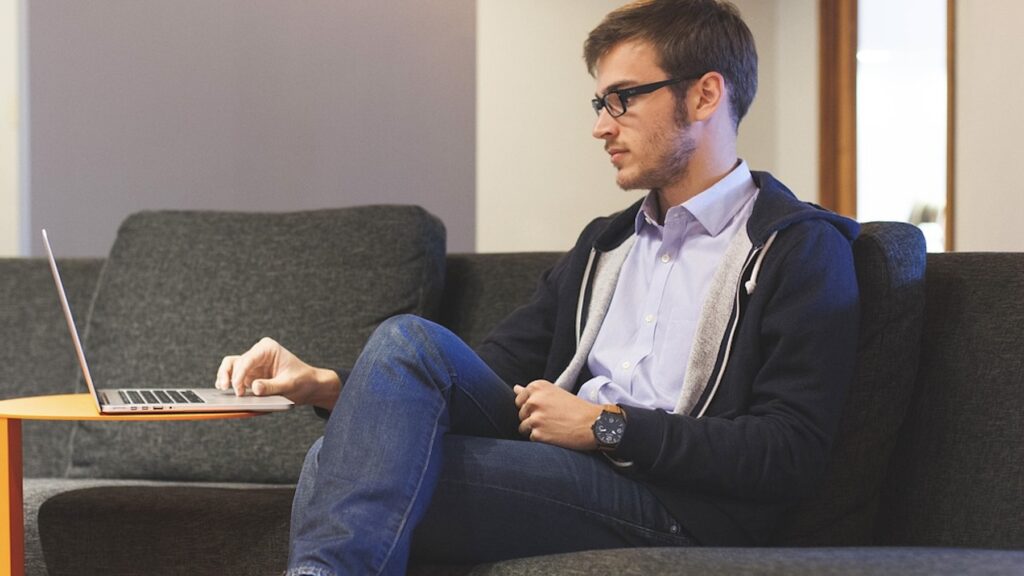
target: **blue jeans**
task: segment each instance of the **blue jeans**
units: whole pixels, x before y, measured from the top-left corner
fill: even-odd
[[[464,342],[443,327],[414,316],[400,316],[384,322],[372,336],[349,376],[323,436],[310,450],[299,481],[293,506],[289,574],[333,575],[350,574],[404,574],[411,554],[418,561],[464,564],[583,549],[692,544],[678,524],[643,484],[617,472],[601,454],[580,452],[524,440],[518,433],[518,418],[512,390]]]

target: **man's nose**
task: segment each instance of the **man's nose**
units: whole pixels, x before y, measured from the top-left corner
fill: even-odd
[[[610,137],[614,137],[617,132],[618,126],[617,122],[610,114],[606,108],[602,108],[598,114],[597,119],[593,127],[592,136],[598,139],[606,139]]]

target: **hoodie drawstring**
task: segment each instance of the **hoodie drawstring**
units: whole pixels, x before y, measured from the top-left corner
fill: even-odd
[[[757,278],[764,259],[767,252],[777,236],[779,232],[775,230],[769,238],[760,251],[755,262],[750,279],[743,285],[748,295],[752,295],[757,286]]]

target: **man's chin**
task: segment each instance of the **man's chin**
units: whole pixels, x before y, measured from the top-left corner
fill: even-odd
[[[627,175],[620,171],[616,179],[617,184],[623,191],[646,190],[651,189],[651,186],[647,186],[643,179]]]

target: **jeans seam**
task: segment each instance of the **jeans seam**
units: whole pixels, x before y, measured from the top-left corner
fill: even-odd
[[[550,498],[530,492],[488,484],[483,484],[474,482],[442,479],[441,483],[455,484],[492,489],[518,495],[569,508],[587,515],[591,515],[606,521],[640,531],[671,543],[677,543],[688,541],[692,543],[691,539],[684,535],[669,534],[637,523],[624,520],[613,515],[606,514],[568,503],[554,498]],[[677,525],[679,521],[673,520]]]
[[[422,487],[424,478],[429,467],[429,461],[433,451],[438,428],[437,418],[435,418],[431,436],[426,456],[426,465],[422,466],[420,474],[415,487],[410,497],[406,508],[403,512],[398,528],[392,541],[379,568],[376,573],[378,576],[382,574],[390,559],[401,537],[402,532],[408,523],[408,519],[414,506],[417,497]]]

